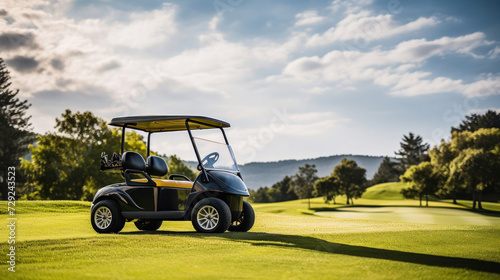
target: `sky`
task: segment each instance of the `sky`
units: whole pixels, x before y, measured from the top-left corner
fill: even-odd
[[[89,111],[108,121],[113,117],[133,115],[203,115],[229,122],[228,136],[239,163],[310,158],[341,154],[394,156],[403,135],[413,132],[433,146],[450,136],[450,128],[459,124],[468,114],[500,109],[500,1],[447,1],[405,0],[306,1],[222,0],[166,1],[100,0],[2,0],[0,7],[0,57],[4,59],[11,74],[13,87],[20,90],[19,96],[33,104],[29,110],[35,133],[54,131],[55,120],[67,109],[77,112]],[[156,145],[184,159],[195,159],[185,134],[160,140]]]

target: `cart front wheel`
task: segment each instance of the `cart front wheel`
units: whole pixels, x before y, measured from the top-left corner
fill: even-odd
[[[229,231],[246,232],[250,230],[253,227],[255,219],[255,214],[253,209],[251,205],[247,201],[243,201],[243,210],[241,216],[236,220],[232,222],[229,228]]]
[[[231,220],[231,213],[229,208],[225,202],[219,199],[215,198],[205,198],[198,202],[195,206],[191,215],[192,223],[194,227],[198,232],[207,233],[223,233],[229,228]]]
[[[93,208],[91,212],[91,223],[95,231],[99,233],[116,233],[122,230],[125,224],[125,220],[122,215],[119,206],[115,201],[111,200],[104,200],[97,203]]]

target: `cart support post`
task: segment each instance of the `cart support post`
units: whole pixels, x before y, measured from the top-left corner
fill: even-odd
[[[152,132],[150,132],[148,133],[147,144],[147,157],[151,156],[150,155],[150,141]]]
[[[125,124],[122,129],[121,150],[121,154],[122,156],[124,152],[125,138],[125,134],[126,124]]]
[[[190,118],[186,119],[185,123],[189,136],[195,152],[197,158],[201,168],[201,170],[205,178],[206,182],[210,182],[209,181],[208,175],[205,169],[201,164],[201,158],[198,151],[194,138],[190,129],[189,122],[190,120],[188,119]]]
[[[220,129],[222,132],[226,145],[229,145],[229,143],[224,130],[221,126]]]

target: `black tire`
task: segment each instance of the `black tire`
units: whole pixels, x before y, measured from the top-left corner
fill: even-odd
[[[215,198],[205,198],[198,202],[193,209],[191,215],[191,219],[193,226],[198,232],[205,233],[222,233],[226,231],[229,227],[231,222],[231,212],[227,204],[223,201],[219,199]]]
[[[246,232],[248,231],[253,227],[255,219],[255,213],[252,206],[247,201],[243,201],[243,210],[241,215],[236,221],[232,222],[228,230],[231,231],[242,232]]]
[[[125,220],[122,215],[120,208],[117,202],[113,200],[104,200],[99,202],[92,208],[91,215],[91,223],[95,231],[99,233],[117,233],[122,230],[125,224]]]
[[[162,220],[139,220],[135,222],[134,221],[135,226],[140,230],[153,231],[155,231],[160,228],[162,224]]]

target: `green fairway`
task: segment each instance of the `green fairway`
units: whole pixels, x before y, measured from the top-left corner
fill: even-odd
[[[373,186],[369,188],[363,193],[362,198],[367,199],[371,199],[380,200],[378,199],[387,200],[400,200],[404,199],[400,192],[402,189],[407,188],[406,183],[400,182],[395,182],[391,183],[384,183]]]
[[[94,232],[89,221],[89,202],[44,202],[18,201],[17,239],[16,250],[17,261],[15,274],[8,272],[6,262],[2,260],[0,268],[7,279],[404,279],[498,279],[500,275],[500,225],[432,224],[352,218],[322,217],[307,209],[307,200],[256,205],[256,224],[249,233],[200,234],[195,232],[190,222],[165,222],[158,232],[140,232],[129,222],[120,234],[103,235]],[[7,227],[1,226],[2,248],[7,248],[6,242],[8,234]],[[6,222],[6,203],[0,202],[1,218]],[[326,206],[320,198],[312,200],[312,207]],[[458,208],[454,211],[469,212]]]
[[[475,225],[495,225],[500,226],[500,215],[486,215],[483,213],[477,213],[470,211],[465,211],[461,209],[438,208],[418,207],[340,207],[333,211],[316,212],[317,215],[324,216],[342,218],[371,219],[398,222],[427,223],[430,224],[452,224]]]

